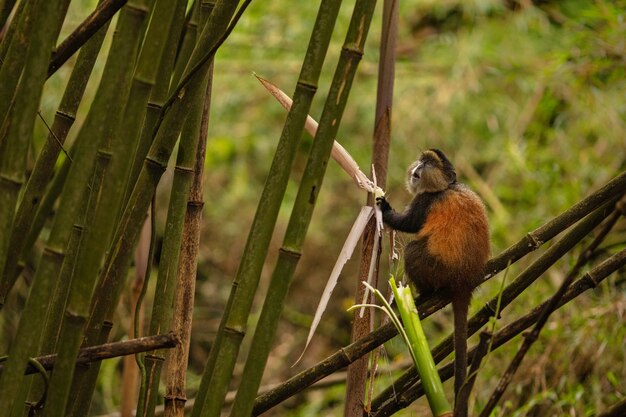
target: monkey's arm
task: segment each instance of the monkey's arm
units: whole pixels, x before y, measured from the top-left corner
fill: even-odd
[[[414,199],[404,212],[400,213],[395,211],[384,197],[380,197],[375,200],[380,207],[383,215],[383,222],[393,229],[396,230],[408,233],[417,233],[423,225],[425,220],[427,207],[420,203],[418,199]]]

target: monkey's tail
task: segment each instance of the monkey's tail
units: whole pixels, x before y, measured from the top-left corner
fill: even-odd
[[[454,320],[454,337],[453,335],[455,354],[454,371],[455,379],[454,383],[455,393],[455,417],[463,417],[467,416],[467,404],[458,404],[459,392],[466,378],[467,368],[467,337],[468,333],[467,326],[467,319],[471,294],[462,294],[454,297],[452,301]]]

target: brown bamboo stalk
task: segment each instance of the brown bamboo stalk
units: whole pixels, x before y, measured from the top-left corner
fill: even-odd
[[[378,186],[385,190],[389,149],[391,134],[391,114],[393,98],[393,87],[395,72],[395,48],[397,36],[398,16],[398,0],[385,0],[383,7],[383,19],[380,52],[376,110],[373,143],[372,162],[375,173],[375,180]],[[375,268],[370,285],[377,287],[381,250],[381,244],[382,237],[377,234],[376,218],[371,218],[364,232],[360,267],[356,282],[355,303],[362,303],[366,294],[366,288],[361,283],[368,280],[373,256]],[[368,371],[368,358],[365,356],[349,365],[346,386],[346,398],[344,408],[344,416],[349,417],[363,415],[363,403]],[[371,331],[372,315],[372,309],[366,309],[362,315],[355,309],[351,341],[359,340]],[[372,193],[367,193],[367,200],[369,205],[373,204]]]
[[[77,365],[83,365],[107,359],[158,349],[172,348],[180,344],[180,338],[174,332],[169,333],[149,336],[124,341],[107,343],[80,349],[76,362]],[[53,354],[33,358],[38,362],[47,370],[53,369],[57,358],[57,354]],[[26,375],[38,372],[35,368],[29,365],[25,371]],[[0,373],[5,366],[0,365]]]
[[[211,95],[212,81],[212,76],[210,72],[202,113],[201,125],[193,177],[188,200],[183,229],[183,238],[181,245],[176,294],[175,299],[172,330],[181,337],[181,344],[173,350],[167,364],[166,387],[164,413],[165,417],[184,417],[186,398],[186,373],[189,351],[195,288],[196,273],[200,239],[200,232],[203,204],[203,177]]]

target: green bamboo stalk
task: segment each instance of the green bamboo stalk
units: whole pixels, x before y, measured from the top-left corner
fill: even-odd
[[[63,192],[61,208],[56,214],[48,242],[41,260],[37,268],[30,296],[20,324],[30,336],[16,338],[15,345],[20,347],[19,354],[14,357],[17,362],[23,361],[26,356],[33,355],[32,350],[38,346],[41,333],[41,317],[45,317],[50,300],[50,293],[55,287],[65,255],[71,229],[87,189],[87,183],[93,169],[93,162],[100,140],[110,132],[110,126],[114,125],[119,113],[111,110],[121,107],[120,99],[125,95],[119,93],[127,83],[136,54],[137,43],[135,33],[134,16],[130,12],[121,14],[118,24],[119,31],[114,36],[113,44],[117,46],[110,55],[104,70],[101,85],[92,104],[91,110],[77,140],[78,146]],[[2,378],[6,376],[10,384],[19,386],[19,378],[7,376],[9,371],[4,372]],[[80,135],[89,137],[80,140]],[[115,84],[115,89],[107,87]],[[29,311],[29,302],[33,306]]]
[[[4,36],[0,44],[0,69],[4,63],[6,55],[14,35],[20,23],[21,17],[25,11],[26,7],[32,5],[33,2],[19,2],[18,6],[12,19],[5,31]],[[5,24],[0,16],[0,27],[1,29]],[[7,0],[6,5],[15,0]],[[0,15],[4,12],[0,11]]]
[[[3,151],[0,157],[0,271],[3,271],[8,257],[9,241],[19,193],[25,180],[26,160],[28,150],[33,136],[34,124],[45,80],[41,68],[42,62],[47,60],[55,38],[58,34],[64,16],[65,4],[69,0],[46,1],[44,7],[31,9],[31,13],[24,14],[24,21],[32,21],[31,43],[39,47],[29,48],[25,55],[22,50],[18,52],[23,56],[24,66],[23,74],[19,77],[21,70],[16,69],[19,86],[14,90],[9,91],[13,83],[11,79],[16,74],[5,74],[3,70],[12,68],[12,63],[5,63],[0,71],[0,96],[8,102],[0,102],[0,118],[4,119],[0,132],[0,137],[4,136],[3,143]],[[16,34],[11,48],[21,46],[20,34]],[[11,54],[6,58],[11,60]],[[12,100],[15,93],[14,102]]]
[[[179,144],[176,164],[172,186],[157,280],[153,305],[149,334],[158,334],[163,329],[169,329],[173,312],[172,308],[178,265],[186,209],[190,188],[194,175],[194,168],[198,144],[204,104],[204,95],[198,95],[182,130]],[[152,352],[145,357],[145,362],[148,378],[151,383],[140,394],[140,399],[137,411],[137,416],[153,416],[157,398],[161,371],[165,357],[166,351],[162,350]],[[209,78],[208,76],[201,85],[202,89],[206,91]]]
[[[178,40],[181,16],[177,15],[172,26],[171,32],[165,47],[165,52],[157,71],[155,84],[151,91],[150,97],[146,105],[145,118],[139,139],[133,152],[133,158],[132,163],[126,184],[126,190],[124,196],[124,204],[127,202],[136,182],[144,162],[146,156],[152,143],[154,129],[160,116],[163,105],[168,96],[168,94],[172,80],[172,74],[177,53],[176,47]]]
[[[0,226],[0,269],[4,269],[6,261],[8,240],[18,196],[25,177],[26,157],[33,133],[35,119],[45,80],[45,72],[43,68],[47,63],[52,45],[58,34],[64,15],[64,0],[45,2],[39,7],[34,18],[31,42],[39,47],[28,50],[20,83],[10,115],[5,119],[7,131],[5,147],[0,164]],[[11,409],[23,375],[21,371],[26,364],[28,356],[38,344],[40,321],[41,315],[28,317],[27,311],[31,313],[39,311],[48,305],[47,298],[49,291],[37,292],[34,284],[18,327],[17,338],[11,348],[5,370],[0,378],[0,397],[7,400],[0,403],[0,415],[8,415]],[[50,285],[45,281],[41,286],[44,290]]]
[[[397,287],[394,279],[391,276],[389,283],[393,291],[407,338],[407,343],[416,368],[421,378],[427,397],[430,407],[435,417],[446,416],[452,416],[452,408],[447,400],[440,377],[431,354],[426,337],[423,331],[415,303],[409,287]]]
[[[6,40],[2,45],[2,61],[0,68],[0,127],[4,126],[5,120],[9,115],[9,110],[12,104],[13,98],[17,90],[18,84],[24,65],[26,58],[24,51],[27,51],[34,21],[38,12],[38,6],[41,0],[34,0],[20,8],[19,13],[14,21],[16,25],[11,37]],[[2,131],[5,129],[0,129],[0,143],[4,143]]]
[[[18,260],[23,258],[22,253],[27,247],[27,237],[30,233],[33,216],[36,212],[45,190],[54,170],[55,164],[67,135],[75,120],[78,107],[81,101],[94,64],[107,31],[108,23],[82,48],[69,80],[64,94],[55,115],[53,124],[27,183],[16,214],[11,235],[7,260],[0,285],[0,309],[18,274]]]
[[[198,33],[200,17],[200,8],[201,0],[196,0],[194,3],[190,18],[186,24],[186,28],[180,49],[177,54],[172,79],[172,85],[177,85],[180,80],[196,43]],[[202,25],[206,20],[200,22]],[[210,15],[210,10],[206,16]],[[212,5],[214,7],[214,1]]]
[[[139,56],[124,116],[117,134],[113,134],[110,145],[101,150],[102,154],[110,153],[112,158],[102,189],[100,199],[92,227],[86,234],[85,241],[79,252],[79,263],[76,269],[76,276],[81,278],[73,281],[68,304],[66,317],[80,318],[80,324],[74,325],[73,320],[62,327],[59,361],[72,364],[80,346],[83,327],[88,318],[90,303],[97,277],[100,261],[109,241],[120,209],[132,155],[132,149],[139,135],[145,109],[164,50],[164,46],[177,9],[185,8],[186,0],[175,2],[164,0],[157,0],[146,36],[151,41],[145,42]],[[52,374],[51,399],[47,408],[49,415],[62,415],[65,411],[65,399],[68,395],[74,367],[68,365],[65,369],[66,375],[56,371]],[[145,9],[151,7],[150,2],[137,3],[138,8]]]
[[[350,90],[364,47],[376,2],[375,0],[363,0],[356,2],[342,51],[320,121],[319,127],[305,169],[279,256],[263,307],[243,374],[242,383],[238,391],[231,415],[241,417],[250,415],[259,385],[288,289],[296,267],[323,179],[334,141],[347,101]],[[226,329],[236,329],[245,327],[248,312],[234,311],[232,318],[227,322]],[[208,416],[218,416],[222,405],[217,398],[208,396]],[[221,391],[220,399],[228,386],[228,380],[224,380],[222,387],[216,383],[216,389],[209,392]],[[227,360],[234,365],[234,358],[219,360],[221,370]],[[224,337],[225,343],[233,339]]]
[[[317,83],[327,48],[328,40],[335,22],[328,2],[324,2],[315,25],[320,26],[325,30],[315,30],[308,49],[294,95],[294,103],[287,117],[258,207],[248,237],[243,255],[216,339],[213,344],[192,412],[192,417],[200,417],[206,399],[220,348],[228,315],[235,302],[237,288],[247,288],[246,292],[253,295],[256,289],[280,206],[286,187],[290,171],[313,96],[317,88]],[[243,310],[250,309],[250,297],[248,296]],[[237,338],[238,331],[231,334]]]
[[[189,113],[196,96],[203,93],[199,88],[207,74],[208,61],[200,69],[190,76],[187,83],[181,87],[181,91],[173,98],[160,126],[125,210],[113,240],[113,244],[107,258],[98,287],[99,296],[93,302],[92,311],[85,334],[84,345],[90,346],[97,342],[102,332],[103,324],[111,321],[122,287],[130,261],[132,250],[135,245],[148,207],[157,185],[165,169],[186,117]],[[233,0],[219,1],[210,17],[190,60],[192,67],[200,62],[209,50],[212,56],[225,37],[230,20],[238,3]],[[94,383],[93,379],[82,384],[92,389]]]
[[[165,397],[164,412],[165,417],[184,417],[184,405],[187,399],[186,394],[186,372],[188,365],[188,360],[195,289],[195,284],[200,236],[200,225],[202,217],[203,199],[203,178],[210,109],[212,81],[212,75],[210,73],[202,113],[200,136],[194,169],[194,176],[187,204],[183,234],[184,238],[181,247],[179,266],[177,274],[177,286],[172,327],[172,331],[180,336],[181,342],[173,351],[169,362],[166,376],[167,384]]]

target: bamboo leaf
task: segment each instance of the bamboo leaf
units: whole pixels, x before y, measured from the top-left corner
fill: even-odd
[[[373,214],[373,208],[368,206],[363,206],[353,225],[330,275],[315,313],[315,315],[302,353],[296,362],[297,363],[301,360],[319,324],[321,317],[327,306],[331,295],[337,283],[340,274],[346,262],[350,259],[369,220]]]
[[[342,145],[335,139],[332,150],[331,156],[356,183],[361,188],[369,192],[384,194],[360,169],[358,165],[354,159]],[[277,100],[288,112],[292,104],[292,99],[275,85],[269,81],[255,74],[254,75],[261,83]],[[308,114],[305,124],[305,128],[312,137],[315,137],[319,123]]]

